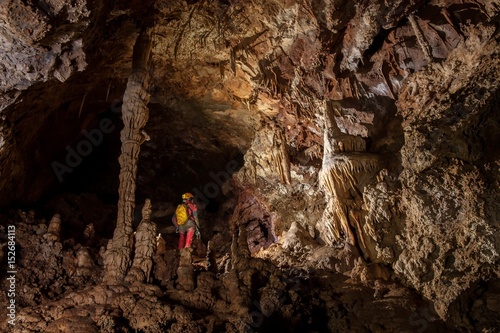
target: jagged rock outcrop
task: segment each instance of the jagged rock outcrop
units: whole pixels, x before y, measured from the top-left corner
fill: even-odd
[[[410,79],[404,87],[403,94],[408,97],[400,102],[405,128],[405,144],[402,148],[402,161],[404,169],[401,175],[402,187],[402,206],[406,215],[401,236],[397,240],[402,250],[394,267],[397,272],[402,274],[427,297],[435,300],[438,313],[443,317],[450,316],[460,325],[466,326],[470,324],[466,319],[450,313],[450,306],[461,298],[481,280],[498,277],[498,243],[498,203],[499,193],[498,186],[499,156],[496,150],[498,136],[491,129],[499,123],[498,113],[492,103],[496,103],[499,84],[496,74],[500,70],[497,39],[493,38],[494,27],[485,27],[480,30],[471,30],[469,38],[452,52],[446,61],[430,66]],[[427,87],[425,94],[420,87]],[[460,60],[465,58],[469,60],[465,63]],[[470,79],[463,80],[464,75]]]
[[[54,78],[62,82],[66,81],[74,71],[83,71],[86,67],[85,54],[82,48],[82,33],[88,25],[90,13],[85,0],[73,1],[43,1],[32,4],[15,0],[4,1],[0,10],[1,23],[0,28],[0,39],[2,46],[0,50],[0,59],[3,69],[0,74],[1,102],[0,110],[4,109],[18,98],[21,92],[36,83],[45,81]]]

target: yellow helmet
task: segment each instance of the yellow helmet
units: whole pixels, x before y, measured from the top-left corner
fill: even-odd
[[[194,196],[192,193],[186,192],[188,193],[184,193],[182,196],[182,199],[185,200],[191,199],[195,197]]]

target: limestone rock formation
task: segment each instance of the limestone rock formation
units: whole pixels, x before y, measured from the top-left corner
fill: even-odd
[[[245,155],[245,166],[242,177],[246,181],[256,183],[258,177],[269,179],[275,178],[285,184],[290,184],[290,159],[286,142],[282,130],[274,127],[268,127],[260,130],[257,134],[252,145]]]
[[[379,164],[377,156],[365,152],[366,148],[363,138],[346,134],[342,134],[334,118],[333,109],[325,108],[325,132],[323,162],[322,168],[319,175],[322,186],[327,196],[328,204],[324,212],[322,223],[317,227],[328,244],[332,244],[336,240],[343,238],[351,245],[359,245],[367,258],[370,257],[363,228],[362,201],[362,194],[365,184],[371,184],[370,178],[378,172]],[[356,236],[353,230],[358,230]]]
[[[82,247],[77,251],[76,256],[76,276],[87,277],[91,276],[92,272],[95,267],[95,266],[88,250],[86,247]]]
[[[36,83],[46,81],[53,77],[62,82],[66,81],[75,71],[83,71],[87,66],[81,35],[89,23],[90,12],[86,0],[72,1],[52,1],[30,4],[15,0],[8,0],[3,3],[0,12],[2,20],[0,38],[2,45],[0,52],[0,57],[3,69],[0,75],[2,110],[17,99],[22,91]]]
[[[274,1],[196,0],[113,1],[57,0],[28,1],[5,0],[0,7],[0,245],[4,275],[2,289],[16,292],[0,294],[1,305],[15,300],[15,327],[5,315],[0,320],[0,331],[29,332],[425,332],[495,332],[499,326],[500,268],[500,182],[499,41],[500,5],[499,0],[359,1],[335,0]],[[195,194],[202,236],[194,240],[191,249],[177,250],[177,236],[171,218],[183,192]]]
[[[142,220],[135,233],[134,252],[134,257],[132,266],[128,272],[125,280],[127,283],[140,282],[150,283],[152,281],[151,277],[153,264],[153,257],[155,253],[157,245],[156,232],[156,225],[150,221],[151,211],[151,203],[149,199],[147,199],[142,209]]]
[[[402,203],[406,213],[402,236],[397,241],[401,244],[402,252],[394,268],[403,274],[424,294],[436,300],[436,308],[441,316],[447,316],[451,305],[458,302],[461,295],[486,276],[498,276],[498,222],[496,218],[499,210],[498,165],[497,153],[490,153],[491,145],[496,146],[496,135],[488,130],[498,122],[498,115],[493,108],[483,106],[494,99],[492,93],[499,82],[497,77],[490,75],[500,69],[497,42],[489,43],[492,39],[493,28],[471,31],[471,38],[454,50],[446,61],[425,70],[433,72],[433,76],[423,77],[424,71],[410,80],[404,91],[405,95],[415,86],[433,86],[427,95],[409,95],[407,100],[416,99],[415,104],[403,103],[401,109],[405,123],[405,144],[402,148],[402,162],[405,169],[402,174]],[[458,57],[465,57],[472,61],[457,66]],[[455,98],[443,98],[440,91],[449,91]],[[463,75],[471,76],[469,81],[459,81]],[[463,324],[466,320],[457,316],[455,320]],[[422,126],[429,129],[431,133],[421,131]],[[470,91],[478,91],[472,99]],[[424,105],[416,110],[414,105]]]
[[[61,221],[61,217],[59,214],[55,214],[52,218],[49,223],[48,230],[44,237],[48,242],[59,242],[60,240]]]
[[[180,249],[180,257],[178,266],[177,271],[177,283],[180,289],[187,291],[193,291],[195,287],[195,283],[192,263],[193,263],[191,254],[192,250],[188,248]]]
[[[103,279],[108,283],[118,283],[122,281],[130,265],[132,243],[131,245],[133,211],[135,207],[135,196],[137,165],[140,150],[140,146],[147,138],[142,130],[147,123],[149,111],[147,107],[150,96],[147,90],[149,83],[149,75],[147,68],[151,46],[149,32],[143,32],[138,38],[134,48],[132,70],[124,96],[124,104],[122,108],[122,118],[124,122],[124,128],[121,133],[122,151],[119,159],[120,165],[120,179],[117,224],[113,237],[108,246],[106,256],[106,274]]]

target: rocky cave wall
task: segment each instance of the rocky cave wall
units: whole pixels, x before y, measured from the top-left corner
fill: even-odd
[[[81,183],[92,183],[93,176],[83,176],[87,162],[68,164],[68,146],[76,151],[91,129],[99,128],[107,118],[118,129],[121,101],[132,63],[132,48],[143,26],[151,27],[152,45],[149,70],[150,120],[144,129],[151,139],[143,145],[138,165],[138,202],[151,197],[153,219],[167,219],[181,190],[195,190],[209,200],[201,203],[204,209],[216,203],[215,213],[205,212],[205,218],[216,223],[208,229],[220,257],[229,252],[227,239],[241,236],[250,256],[261,258],[281,268],[293,267],[310,272],[320,268],[366,282],[376,279],[398,281],[429,300],[441,319],[465,329],[490,327],[486,318],[498,315],[498,294],[491,294],[499,280],[499,155],[498,138],[499,112],[498,1],[400,1],[396,2],[324,0],[320,1],[153,1],[149,7],[135,1],[125,4],[108,1],[42,1],[34,3],[11,0],[0,9],[2,76],[0,139],[0,202],[3,207],[47,201],[48,196],[69,188],[67,179],[83,170]],[[92,147],[103,150],[113,161],[92,163],[102,176],[91,188],[101,195],[118,192],[118,137],[110,135],[106,145]],[[70,168],[61,184],[54,168],[54,160]],[[110,228],[96,224],[96,229],[110,238]],[[209,183],[217,182],[217,194],[211,196]],[[252,299],[248,295],[234,301],[240,305]],[[243,281],[248,288],[243,295],[257,286]],[[97,259],[99,249],[89,251]],[[265,278],[275,274],[268,269]]]

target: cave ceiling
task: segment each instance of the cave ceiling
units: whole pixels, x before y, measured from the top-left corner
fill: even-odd
[[[313,163],[321,160],[323,148],[324,108],[335,109],[337,123],[342,132],[363,137],[369,141],[371,151],[396,156],[403,143],[402,118],[405,111],[395,106],[405,81],[431,63],[442,64],[468,36],[494,40],[497,4],[493,2],[433,1],[401,1],[390,4],[377,1],[317,1],[298,3],[294,1],[248,2],[220,1],[179,1],[142,3],[86,2],[47,1],[34,4],[7,1],[3,7],[2,40],[2,147],[1,164],[10,176],[1,178],[5,188],[15,192],[2,191],[4,203],[12,199],[32,201],[59,183],[52,161],[63,161],[67,153],[66,146],[76,146],[83,138],[81,132],[92,128],[106,112],[118,109],[130,69],[133,44],[140,29],[152,28],[153,42],[150,69],[153,79],[149,90],[151,94],[151,120],[147,128],[153,138],[145,150],[164,159],[152,164],[149,172],[166,172],[177,176],[185,170],[192,174],[201,173],[196,168],[204,164],[208,169],[221,170],[221,161],[241,158],[249,147],[257,131],[271,122],[284,131],[292,159],[298,163]],[[413,82],[412,94],[430,94],[433,90]],[[494,56],[485,49],[483,54],[474,55],[478,61]],[[459,59],[448,70],[461,67]],[[28,173],[33,168],[37,168],[37,174]]]

